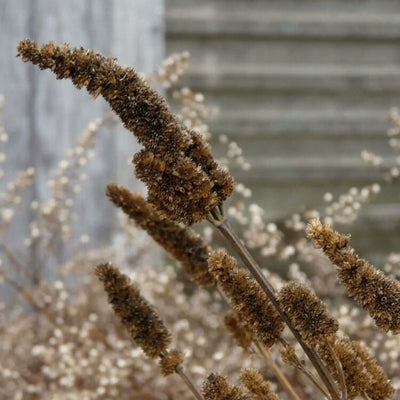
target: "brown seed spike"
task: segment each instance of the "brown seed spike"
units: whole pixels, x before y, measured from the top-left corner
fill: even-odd
[[[240,318],[246,322],[246,326],[255,336],[261,343],[267,347],[271,347],[280,335],[284,328],[284,324],[280,318],[278,313],[256,281],[250,278],[243,269],[237,269],[237,264],[235,259],[224,252],[211,252],[209,259],[209,270],[214,276],[218,284],[230,300],[233,308]]]
[[[245,350],[246,350],[252,345],[253,339],[250,333],[238,319],[233,313],[229,313],[229,314],[225,316],[224,320],[225,326],[229,332],[235,340],[237,344]]]
[[[134,158],[136,175],[146,183],[148,190],[148,199],[163,213],[172,219],[189,225],[206,219],[210,211],[229,197],[233,193],[234,182],[229,173],[221,169],[211,155],[210,147],[200,135],[182,126],[177,117],[171,113],[164,98],[151,88],[133,69],[120,66],[115,60],[90,50],[79,48],[70,48],[67,44],[57,45],[50,43],[40,47],[33,40],[25,39],[18,44],[18,55],[26,62],[31,62],[38,65],[40,69],[50,69],[59,79],[70,78],[77,88],[85,87],[95,97],[101,94],[122,121],[127,129],[131,131],[146,148]]]
[[[379,400],[383,398],[392,398],[394,393],[394,389],[385,373],[382,368],[378,365],[376,360],[372,357],[367,348],[361,345],[361,343],[352,340],[352,344],[354,349],[363,363],[365,368],[371,377],[370,384],[365,391],[371,400]]]
[[[106,194],[111,201],[118,207],[122,209],[125,214],[144,230],[159,244],[176,259],[181,262],[183,268],[188,277],[197,284],[202,287],[211,286],[216,283],[212,275],[208,270],[208,254],[210,250],[209,246],[194,231],[163,216],[149,203],[139,194],[131,192],[122,186],[111,183],[106,187]]]
[[[247,396],[244,395],[238,387],[229,384],[225,378],[217,374],[210,374],[206,380],[203,384],[202,393],[205,399],[206,400],[249,400]]]
[[[342,365],[347,390],[348,398],[353,399],[362,394],[371,383],[371,378],[362,361],[355,350],[350,339],[346,338],[335,338],[331,345]],[[328,368],[336,380],[339,381],[339,378],[335,362],[327,345],[322,344],[318,347],[318,351],[321,357],[325,362]]]
[[[161,370],[161,372],[163,376],[167,376],[172,374],[176,371],[178,367],[182,365],[184,358],[181,352],[180,352],[176,350],[172,350],[167,353],[162,355],[160,359],[159,363]]]
[[[112,306],[115,313],[119,318],[129,333],[134,342],[143,349],[146,355],[152,358],[156,358],[162,353],[166,351],[171,340],[170,335],[162,320],[158,316],[152,306],[142,297],[138,288],[130,282],[130,279],[111,264],[109,263],[97,266],[95,270],[96,275],[103,284],[104,288],[107,293],[109,302]]]
[[[326,255],[337,266],[337,274],[339,282],[343,284],[347,290],[348,295],[353,298],[362,307],[368,311],[371,316],[375,321],[377,326],[386,331],[391,331],[395,334],[400,333],[400,283],[397,281],[386,276],[383,272],[379,271],[363,259],[358,256],[349,244],[349,236],[340,234],[332,229],[329,225],[322,225],[320,221],[316,219],[310,222],[307,229],[308,235],[313,241],[316,248],[321,248]]]
[[[20,42],[17,48],[18,54],[24,62],[29,62],[38,65],[40,69],[49,69],[60,79],[70,78],[77,88],[86,87],[89,93],[96,97],[101,94],[115,112],[120,117],[126,128],[132,132],[142,144],[151,149],[163,147],[167,151],[172,148],[176,150],[188,148],[191,142],[189,135],[183,134],[179,128],[179,123],[175,116],[170,112],[164,99],[145,82],[133,69],[121,66],[113,59],[92,51],[81,48],[70,48],[68,44],[58,45],[51,42],[40,47],[33,40],[27,39]]]
[[[279,400],[278,396],[270,391],[271,384],[267,381],[265,381],[261,374],[257,371],[253,369],[247,369],[241,372],[240,379],[242,383],[248,390],[251,394],[253,400]]]
[[[278,300],[283,310],[287,313],[304,340],[309,346],[313,347],[318,344],[325,341],[328,338],[336,333],[338,329],[338,322],[329,316],[326,306],[308,287],[295,282],[290,282],[281,289],[278,294]]]

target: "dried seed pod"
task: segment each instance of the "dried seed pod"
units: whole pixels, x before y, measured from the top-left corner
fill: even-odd
[[[133,220],[143,229],[159,244],[176,259],[181,262],[183,269],[190,279],[200,286],[204,287],[214,285],[215,281],[212,275],[208,270],[208,254],[210,250],[209,246],[194,231],[163,216],[148,202],[139,194],[131,192],[125,188],[112,183],[107,186],[106,191],[106,195],[117,207],[121,208],[128,217]]]
[[[332,229],[329,225],[322,225],[318,219],[314,219],[309,224],[307,230],[308,235],[313,241],[316,248],[321,248],[328,257],[337,266],[337,274],[339,282],[343,284],[347,290],[348,295],[353,298],[362,307],[367,310],[376,323],[376,325],[386,331],[391,331],[396,334],[400,332],[400,283],[397,281],[386,276],[383,272],[379,271],[355,253],[354,249],[349,244],[349,236],[340,234]]]
[[[240,379],[242,383],[248,390],[251,394],[253,400],[279,400],[278,396],[270,391],[271,384],[267,381],[265,381],[261,374],[257,371],[253,369],[247,369],[241,372]]]
[[[152,358],[159,357],[162,353],[167,351],[167,348],[171,341],[170,334],[166,327],[153,308],[146,299],[142,297],[138,288],[130,282],[130,279],[111,264],[108,263],[97,266],[95,270],[96,275],[103,284],[104,288],[107,293],[109,302],[112,306],[115,313],[119,318],[129,333],[133,341],[142,348],[146,355]]]
[[[250,278],[244,270],[237,268],[237,264],[235,259],[224,252],[211,252],[209,259],[209,269],[214,276],[218,284],[229,298],[233,308],[244,321],[249,329],[260,342],[267,347],[271,347],[280,335],[284,328],[284,325],[278,313],[256,281]]]
[[[318,344],[325,341],[329,337],[335,335],[338,329],[338,322],[333,318],[328,315],[328,311],[326,305],[307,287],[301,284],[294,282],[290,282],[281,289],[278,294],[278,300],[282,308],[288,315],[296,328],[300,333],[303,339],[309,346],[313,347]]]
[[[229,384],[225,378],[217,374],[210,374],[206,380],[203,384],[202,393],[205,399],[206,400],[250,400],[242,392],[238,387]]]

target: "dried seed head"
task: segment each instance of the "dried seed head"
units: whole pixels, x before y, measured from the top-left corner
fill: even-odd
[[[344,375],[349,399],[353,399],[366,393],[372,400],[381,400],[387,398],[391,398],[393,394],[393,389],[383,371],[377,366],[376,362],[360,344],[346,337],[342,338],[337,337],[330,342],[334,350],[342,365]],[[320,345],[318,351],[321,357],[336,380],[339,379],[335,363],[330,353],[330,351],[326,345]]]
[[[369,374],[371,379],[370,381],[371,383],[365,391],[369,397],[373,400],[379,400],[383,398],[392,398],[394,393],[394,389],[385,373],[382,368],[378,365],[376,360],[372,357],[367,348],[360,343],[352,340],[352,345],[354,349],[363,363],[365,368]]]
[[[224,252],[211,252],[209,259],[209,269],[224,292],[229,298],[233,308],[246,323],[246,327],[252,332],[259,341],[267,347],[271,347],[284,329],[284,325],[278,313],[256,281],[250,278],[244,270],[237,268],[237,264],[235,259]]]
[[[60,79],[71,79],[74,85],[78,88],[86,87],[89,93],[94,97],[102,95],[116,114],[120,117],[126,128],[132,132],[144,146],[150,149],[162,148],[167,152],[173,148],[177,150],[186,149],[191,143],[190,136],[182,134],[178,121],[169,110],[165,100],[144,81],[133,69],[119,65],[113,58],[104,56],[92,50],[87,50],[83,48],[70,48],[68,44],[57,45],[53,42],[40,46],[29,38],[20,42],[17,48],[18,54],[24,62],[29,62],[38,65],[40,69],[49,69]]]
[[[133,132],[145,149],[134,158],[137,176],[148,185],[149,199],[161,211],[171,219],[190,224],[204,220],[212,208],[222,202],[232,194],[234,184],[231,176],[219,167],[211,155],[210,148],[202,136],[182,126],[176,116],[171,113],[164,99],[145,82],[133,69],[120,66],[115,60],[90,50],[79,48],[70,49],[67,44],[59,45],[52,43],[39,47],[34,41],[27,39],[18,44],[18,55],[26,62],[36,64],[42,69],[50,69],[59,79],[70,78],[77,88],[85,87],[95,97],[101,94],[122,121],[127,129]]]
[[[279,400],[278,396],[274,393],[271,393],[270,389],[271,385],[268,381],[265,381],[261,374],[257,371],[253,369],[247,369],[241,372],[240,379],[242,383],[248,390],[251,394],[253,400]]]
[[[197,165],[193,160],[185,156],[177,156],[174,160],[167,164],[159,157],[153,153],[146,150],[143,150],[135,155],[134,160],[136,176],[145,183],[148,189],[148,199],[156,208],[160,210],[171,219],[191,224],[205,219],[210,211],[222,201],[218,194],[213,190],[214,184],[204,170]]]
[[[334,335],[338,329],[338,322],[329,316],[326,305],[307,287],[295,282],[290,282],[281,289],[278,294],[278,300],[282,308],[288,315],[305,342],[312,347],[326,340],[330,336]]]
[[[332,345],[335,352],[342,365],[348,396],[349,399],[353,399],[362,393],[363,390],[370,385],[370,377],[365,369],[361,359],[358,356],[352,345],[351,340],[347,338],[336,338]],[[318,353],[325,362],[329,370],[337,382],[339,382],[339,377],[334,360],[327,345],[321,344],[318,349]]]
[[[339,282],[343,284],[347,290],[348,295],[353,298],[362,307],[367,310],[376,323],[376,325],[386,331],[391,331],[396,334],[400,332],[400,283],[397,281],[386,276],[383,272],[379,271],[363,259],[358,256],[349,244],[349,236],[340,234],[327,225],[322,225],[319,220],[312,220],[307,228],[308,236],[313,240],[315,247],[321,248],[328,257],[337,266],[337,274]]]
[[[206,380],[203,384],[202,393],[205,399],[206,400],[248,400],[241,391],[238,387],[228,384],[227,380],[223,377],[219,375],[215,374],[210,374]]]
[[[176,259],[181,262],[183,269],[190,279],[200,286],[204,287],[214,285],[215,281],[212,275],[208,270],[208,254],[210,250],[209,246],[194,231],[175,222],[163,216],[149,203],[139,194],[131,192],[125,188],[112,183],[107,186],[106,190],[106,194],[113,203],[118,207],[122,209],[125,214],[143,229],[159,244]]]
[[[159,363],[161,370],[161,372],[163,376],[167,376],[173,374],[177,369],[183,362],[184,358],[182,353],[176,350],[171,350],[161,356]]]
[[[138,288],[130,282],[130,279],[111,264],[109,263],[97,266],[95,270],[96,275],[103,284],[104,288],[107,293],[109,302],[112,306],[115,313],[119,318],[129,333],[134,342],[143,349],[146,355],[153,358],[159,357],[161,353],[166,351],[171,340],[170,335],[163,322],[156,313],[153,307],[142,297]]]
[[[248,349],[253,341],[252,336],[248,329],[246,329],[242,322],[232,313],[230,313],[225,316],[224,320],[225,326],[236,342],[239,346],[246,350]]]

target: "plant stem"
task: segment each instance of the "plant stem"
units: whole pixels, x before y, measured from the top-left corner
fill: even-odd
[[[301,400],[295,391],[291,384],[287,379],[282,372],[280,368],[272,358],[269,350],[265,348],[262,344],[258,342],[253,342],[258,351],[266,361],[269,366],[273,371],[277,379],[280,383],[291,399],[296,400]]]
[[[339,391],[330,373],[322,362],[315,350],[309,347],[302,339],[300,334],[294,327],[290,319],[287,315],[281,308],[275,294],[275,290],[263,274],[261,269],[248,250],[230,226],[228,222],[223,215],[222,207],[216,207],[211,212],[208,219],[221,233],[225,238],[235,249],[248,269],[265,293],[280,315],[280,316],[289,328],[311,362],[327,388],[333,400],[342,400]]]
[[[329,394],[326,390],[321,382],[313,375],[311,371],[308,370],[304,364],[298,357],[294,352],[292,356],[292,361],[291,365],[297,369],[306,376],[321,393],[328,399],[330,399],[330,395]],[[290,345],[281,337],[279,340],[282,346],[286,348]]]
[[[176,372],[181,378],[190,390],[194,396],[197,400],[204,400],[203,396],[201,394],[190,378],[186,375],[184,371],[182,366],[180,366],[176,368]]]
[[[345,377],[342,365],[334,349],[328,340],[325,340],[326,344],[333,359],[339,376],[339,381],[341,386],[342,392],[342,398],[343,400],[347,400],[347,390]]]

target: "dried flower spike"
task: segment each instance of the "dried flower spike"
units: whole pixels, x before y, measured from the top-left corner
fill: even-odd
[[[238,387],[229,384],[225,378],[217,374],[210,374],[206,380],[203,384],[202,393],[205,399],[206,400],[249,400]]]
[[[267,347],[271,347],[284,329],[284,325],[278,313],[258,284],[252,279],[247,274],[244,270],[237,268],[237,264],[235,259],[224,252],[211,252],[209,259],[209,269],[214,276],[218,284],[229,298],[233,308],[246,323],[246,327],[250,329],[261,343]]]
[[[329,337],[335,335],[338,329],[338,322],[329,316],[326,306],[309,288],[301,284],[294,282],[290,282],[281,289],[278,294],[278,300],[282,308],[289,316],[295,327],[300,333],[303,339],[309,346],[313,347],[318,344],[325,341]]]
[[[371,384],[369,386],[365,391],[369,397],[373,400],[378,400],[384,398],[392,398],[394,393],[394,389],[385,373],[382,368],[378,365],[376,360],[372,357],[367,348],[362,345],[358,342],[352,340],[352,345],[354,349],[357,353],[359,357],[362,361],[365,368],[368,372],[370,376],[370,380]]]
[[[180,352],[176,350],[172,350],[168,352],[163,354],[160,359],[159,363],[161,370],[162,375],[167,376],[172,374],[177,371],[177,368],[181,366],[183,362],[184,358],[181,352]]]
[[[149,199],[154,205],[171,219],[190,224],[206,219],[208,214],[212,209],[231,195],[233,190],[233,179],[228,173],[220,168],[211,155],[210,148],[202,136],[184,127],[170,111],[164,99],[155,91],[148,86],[133,69],[120,66],[115,60],[90,50],[79,48],[70,49],[67,44],[57,45],[52,42],[40,47],[34,41],[27,39],[18,44],[18,55],[26,62],[36,64],[42,69],[51,69],[59,79],[70,78],[77,88],[85,87],[95,97],[101,94],[122,121],[127,129],[133,132],[145,149],[134,157],[137,176],[145,182],[148,188]]]
[[[393,397],[393,388],[384,373],[376,363],[376,362],[368,353],[364,347],[360,344],[345,337],[341,338],[337,337],[332,341],[331,345],[342,365],[344,375],[349,399],[353,399],[357,396],[367,394],[371,400],[380,400]],[[321,345],[318,351],[322,358],[326,363],[333,376],[338,379],[337,370],[330,351],[327,346]]]
[[[233,313],[229,313],[229,314],[225,316],[224,320],[225,326],[229,332],[235,340],[237,344],[245,350],[246,350],[252,345],[253,339],[248,329],[245,328],[243,324]]]
[[[108,263],[97,266],[95,270],[96,275],[103,284],[104,288],[108,295],[108,299],[113,308],[115,313],[119,318],[129,333],[135,343],[142,348],[146,355],[152,358],[159,357],[162,353],[167,351],[167,348],[171,341],[170,335],[162,320],[158,316],[152,306],[142,297],[138,288],[130,282],[130,279],[111,264]]]
[[[208,270],[208,254],[210,250],[209,246],[194,231],[175,222],[163,216],[149,203],[139,194],[130,192],[129,190],[121,186],[111,183],[106,187],[106,194],[113,203],[118,207],[122,209],[124,213],[144,230],[159,244],[176,259],[181,262],[183,269],[190,279],[200,286],[204,287],[214,285],[215,281],[212,275]]]
[[[257,371],[253,369],[247,369],[241,372],[240,379],[242,383],[248,390],[251,394],[253,400],[279,400],[278,396],[274,393],[271,393],[270,389],[271,385],[268,381],[265,381],[261,374]]]
[[[313,240],[315,248],[321,248],[331,261],[336,265],[338,280],[346,287],[348,295],[353,298],[362,307],[367,310],[376,323],[376,325],[386,331],[392,331],[392,333],[400,333],[400,283],[397,281],[386,276],[383,272],[379,271],[363,259],[358,256],[349,244],[349,235],[343,235],[335,231],[328,225],[322,225],[318,219],[314,219],[309,224],[307,230],[308,236]]]

